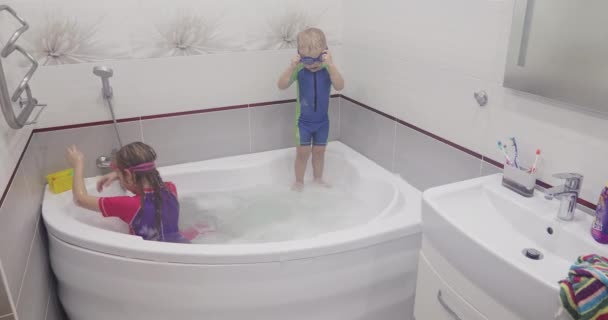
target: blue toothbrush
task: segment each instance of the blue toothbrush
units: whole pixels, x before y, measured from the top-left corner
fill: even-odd
[[[515,137],[511,137],[510,139],[512,142],[514,150],[514,157],[513,162],[516,168],[519,168],[518,161],[517,163],[518,155],[518,149]]]

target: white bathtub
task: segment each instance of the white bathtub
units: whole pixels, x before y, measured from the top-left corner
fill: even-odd
[[[337,188],[345,188],[377,210],[364,223],[304,238],[256,243],[220,244],[176,244],[147,241],[124,233],[126,226],[114,219],[103,219],[98,214],[79,209],[74,206],[69,192],[57,195],[46,192],[43,205],[43,216],[49,233],[51,263],[59,283],[59,296],[71,320],[142,319],[188,319],[339,320],[368,319],[373,320],[412,319],[417,260],[420,243],[420,192],[402,180],[341,143],[333,141],[328,148],[325,178]],[[233,190],[271,184],[288,188],[293,175],[294,149],[287,149],[160,168],[164,180],[176,182],[180,199],[196,192]],[[92,189],[96,180],[87,179],[87,185]]]

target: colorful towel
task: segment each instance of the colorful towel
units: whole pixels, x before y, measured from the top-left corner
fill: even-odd
[[[597,255],[587,255],[585,256],[580,256],[575,264],[571,266],[567,279],[560,281],[560,297],[562,306],[570,315],[574,320],[608,320],[608,259]]]

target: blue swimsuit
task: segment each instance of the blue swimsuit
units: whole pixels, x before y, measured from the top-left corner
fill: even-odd
[[[304,146],[308,146],[312,145],[323,146],[327,144],[329,132],[329,121],[328,110],[330,98],[331,86],[331,81],[329,73],[326,66],[316,72],[313,72],[305,68],[303,64],[299,64],[292,76],[292,81],[296,81],[298,91],[296,109],[296,144]]]

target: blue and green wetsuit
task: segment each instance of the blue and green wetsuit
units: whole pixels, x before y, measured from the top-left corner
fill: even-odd
[[[313,72],[307,69],[300,63],[292,75],[291,80],[297,82],[296,122],[296,144],[304,146],[308,146],[312,145],[323,146],[327,144],[329,132],[329,121],[328,110],[330,98],[331,86],[331,80],[326,64],[320,70]]]

